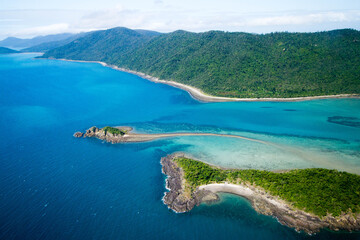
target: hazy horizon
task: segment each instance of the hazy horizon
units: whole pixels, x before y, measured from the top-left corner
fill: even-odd
[[[262,34],[266,34],[280,32],[299,33],[309,33],[322,32],[339,30],[348,29],[359,31],[360,31],[359,29],[349,28],[334,29],[318,31],[302,31],[304,32],[298,31],[277,31],[262,33],[251,32],[241,31],[228,31],[216,29],[209,30],[203,31],[190,31],[182,29],[178,29],[173,31],[167,32],[162,32],[153,30],[145,29],[135,29],[129,28],[127,29],[136,30],[144,30],[153,31],[161,33],[169,33],[177,31],[183,31],[199,33],[211,31],[215,31],[232,32],[242,32],[252,34],[257,34],[261,35]],[[8,36],[4,38],[0,39],[0,41],[7,39],[12,37],[22,39],[32,39],[38,37],[43,37],[51,35],[64,34],[72,34],[85,33],[83,32],[73,32],[75,33],[67,32],[59,32],[61,33],[49,34],[38,35],[31,37],[20,37]],[[103,29],[94,30],[94,31],[103,30],[107,30],[120,27],[126,28],[128,27],[119,26],[117,27],[115,27]]]
[[[165,33],[181,29],[186,31],[199,32],[214,30],[237,32],[259,33],[282,32],[314,32],[348,28],[360,30],[360,2],[352,0],[336,1],[288,1],[282,0],[266,1],[262,0],[246,1],[225,0],[221,2],[213,0],[199,0],[195,2],[188,0],[177,2],[169,0],[155,0],[151,1],[139,0],[128,1],[120,0],[87,1],[83,0],[76,1],[66,0],[60,2],[39,0],[34,3],[24,0],[4,2],[0,11],[0,40],[8,37],[31,38],[37,36],[62,33],[75,33],[107,29],[120,26],[135,29],[151,30]]]

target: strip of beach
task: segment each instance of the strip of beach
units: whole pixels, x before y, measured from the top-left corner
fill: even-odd
[[[181,89],[186,91],[195,99],[202,102],[264,102],[292,102],[325,99],[353,98],[360,98],[360,95],[356,94],[341,94],[335,95],[313,96],[305,97],[283,98],[236,98],[224,97],[212,96],[205,93],[201,90],[192,86],[187,85],[173,81],[166,80],[162,80],[158,78],[148,75],[144,73],[135,71],[128,69],[123,68],[103,62],[99,61],[72,60],[66,59],[62,59],[48,58],[54,60],[59,60],[73,62],[96,63],[101,64],[102,66],[111,68],[116,70],[133,74],[150,81],[155,83],[159,83],[164,84]]]

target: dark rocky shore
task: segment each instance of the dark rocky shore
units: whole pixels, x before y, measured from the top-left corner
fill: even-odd
[[[127,142],[129,141],[126,135],[116,134],[110,132],[100,128],[94,126],[90,128],[84,133],[80,132],[75,132],[73,136],[77,138],[85,137],[94,137],[108,142],[115,143]],[[124,132],[128,132],[132,131],[132,127],[115,127],[112,129],[117,129]]]
[[[214,190],[210,191],[211,187],[206,190],[206,186],[201,189],[197,188],[193,193],[187,193],[184,187],[185,181],[183,177],[184,173],[173,160],[179,157],[184,157],[183,153],[176,153],[161,158],[162,172],[168,176],[166,183],[169,192],[166,192],[163,199],[165,204],[170,208],[176,212],[185,212],[189,211],[204,201],[216,201],[219,199],[215,192],[227,192],[239,195],[248,199],[255,210],[261,214],[273,216],[282,224],[295,229],[298,231],[303,231],[309,234],[314,234],[325,228],[336,231],[340,230],[355,231],[360,231],[360,214],[355,215],[345,214],[339,217],[326,216],[322,218],[306,212],[292,208],[291,205],[273,196],[258,188],[251,186],[239,185],[240,191],[234,191],[230,190],[225,187],[220,190]],[[244,194],[239,193],[242,188],[246,190]]]
[[[218,201],[219,199],[218,195],[206,190],[198,190],[192,193],[189,197],[184,193],[183,178],[183,174],[182,169],[178,167],[176,163],[172,159],[185,156],[181,153],[176,153],[171,155],[161,158],[162,172],[168,176],[166,183],[167,188],[171,191],[165,193],[163,200],[166,205],[171,209],[179,213],[183,212],[187,212],[194,208],[194,206],[199,205],[203,201],[211,202],[212,201]]]

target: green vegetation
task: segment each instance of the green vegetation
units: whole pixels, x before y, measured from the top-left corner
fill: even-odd
[[[162,79],[176,81],[202,89],[206,93],[217,96],[258,98],[262,97],[290,97],[341,94],[360,94],[360,32],[355,30],[347,29],[324,32],[310,33],[287,33],[255,34],[214,31],[199,33],[180,31],[164,34],[146,31],[141,32],[123,28],[115,28],[110,30],[94,32],[67,45],[47,52],[44,57],[66,58],[80,60],[96,60],[145,73]]]
[[[51,50],[45,53],[43,57],[47,57],[62,58],[75,60],[102,61],[111,64],[115,64],[115,60],[121,58],[126,59],[126,55],[128,54],[136,48],[143,46],[143,44],[159,34],[159,33],[150,31],[140,30],[136,31],[125,28],[120,27],[112,29],[92,32],[81,38],[79,38],[68,44]]]
[[[126,131],[121,130],[117,128],[107,126],[102,129],[102,131],[103,129],[106,134],[108,132],[114,135],[120,135],[122,136],[126,134]]]
[[[198,186],[211,183],[217,183],[226,181],[237,184],[242,183],[249,183],[261,187],[273,195],[281,198],[291,203],[296,207],[315,214],[319,216],[324,216],[328,213],[338,217],[342,212],[348,213],[350,210],[354,213],[360,212],[360,176],[335,170],[321,169],[317,168],[309,169],[294,170],[283,173],[275,173],[270,171],[252,170],[224,170],[212,167],[204,163],[190,159],[184,158],[178,158],[174,160],[183,169],[186,181],[190,188],[193,190]]]
[[[14,53],[18,53],[20,52],[9,48],[1,47],[0,48],[0,54],[7,54]]]

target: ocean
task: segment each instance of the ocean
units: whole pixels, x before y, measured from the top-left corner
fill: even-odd
[[[166,85],[153,83],[134,75],[114,70],[95,63],[83,63],[33,58],[39,54],[13,54],[0,56],[0,123],[2,136],[0,140],[0,239],[208,239],[360,239],[360,233],[336,233],[325,230],[311,237],[279,224],[276,219],[256,213],[246,199],[229,194],[221,194],[221,201],[210,205],[202,204],[188,213],[178,214],[167,208],[162,201],[165,190],[165,177],[161,171],[160,158],[174,152],[181,151],[203,161],[224,167],[274,170],[298,168],[321,167],[342,170],[360,174],[360,99],[332,99],[297,102],[254,102],[202,103],[192,98],[187,92]],[[238,139],[194,136],[171,138],[142,143],[112,144],[95,139],[77,139],[72,136],[75,131],[83,131],[94,125],[99,127],[110,126],[132,126],[138,132],[158,133],[163,132],[203,132],[235,134],[265,141],[270,145]]]

